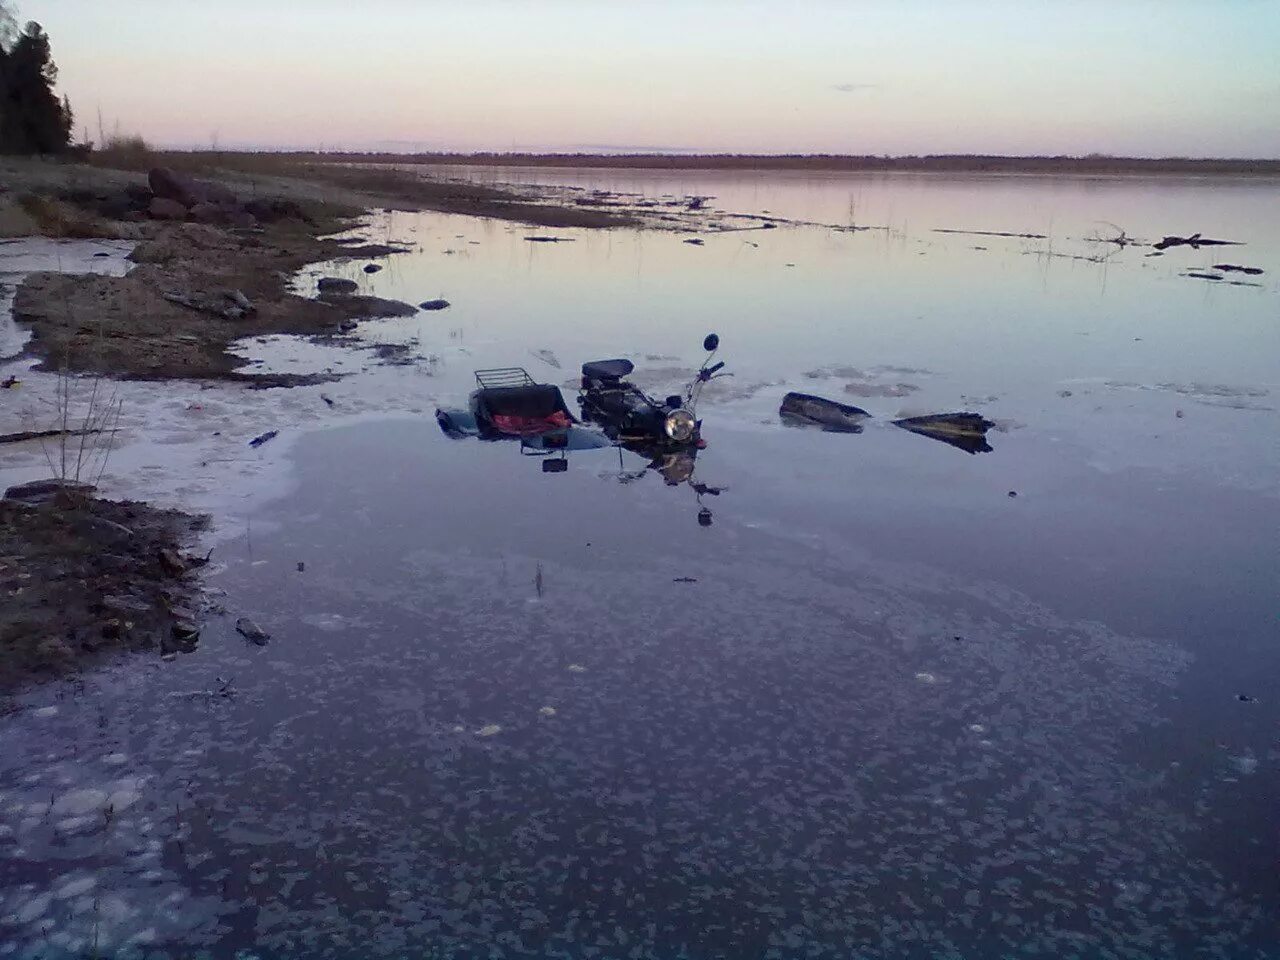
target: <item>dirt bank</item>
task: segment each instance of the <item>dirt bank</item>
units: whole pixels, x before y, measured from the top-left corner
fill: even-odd
[[[208,520],[143,504],[95,499],[87,494],[64,491],[49,495],[0,500],[0,693],[11,692],[29,681],[61,675],[117,650],[146,650],[158,656],[193,648],[197,640],[198,593],[193,561],[179,553]]]
[[[299,377],[237,373],[245,361],[227,350],[239,338],[269,334],[322,334],[339,332],[349,321],[414,312],[409,305],[367,297],[333,296],[320,301],[289,292],[289,277],[304,265],[321,260],[389,255],[391,248],[368,248],[315,237],[315,232],[342,225],[331,222],[322,227],[296,220],[285,220],[252,232],[194,223],[151,223],[138,225],[144,238],[130,256],[138,265],[124,277],[38,273],[28,275],[15,294],[14,318],[30,327],[32,337],[27,350],[41,360],[40,367],[136,379],[198,378],[243,380],[258,386],[287,386],[308,380]]]

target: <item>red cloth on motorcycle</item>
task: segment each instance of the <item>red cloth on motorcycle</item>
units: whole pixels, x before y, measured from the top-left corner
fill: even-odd
[[[528,386],[491,388],[479,391],[475,396],[478,412],[485,416],[499,432],[515,436],[530,436],[568,428],[573,422],[558,386],[540,384]]]
[[[568,414],[562,411],[556,411],[545,417],[533,417],[497,414],[491,417],[494,427],[502,433],[518,436],[533,436],[568,428],[573,424]]]

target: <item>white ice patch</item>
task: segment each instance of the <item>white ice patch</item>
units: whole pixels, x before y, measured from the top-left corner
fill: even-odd
[[[59,900],[67,900],[84,894],[95,887],[96,879],[91,876],[82,876],[68,881],[54,892],[54,897]]]
[[[55,801],[51,810],[54,815],[78,817],[102,809],[107,802],[108,794],[103,790],[91,788],[80,788],[64,794]]]

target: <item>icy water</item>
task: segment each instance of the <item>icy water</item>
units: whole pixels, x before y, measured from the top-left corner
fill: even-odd
[[[219,476],[210,454],[184,495],[216,507],[268,477],[273,482],[215,533],[217,603],[197,653],[169,662],[135,660],[27,694],[0,723],[0,955],[211,956],[708,958],[1280,956],[1277,802],[1280,791],[1280,496],[1280,233],[1275,184],[1204,181],[574,175],[565,183],[655,196],[712,195],[714,208],[833,224],[705,235],[535,230],[456,217],[385,215],[369,231],[416,246],[368,277],[357,262],[312,271],[352,276],[381,296],[450,299],[449,310],[363,325],[359,344],[406,344],[380,365],[347,348],[246,343],[246,357],[288,370],[347,364],[349,380],[266,399],[209,391],[199,413],[247,434],[279,424],[282,436]],[[735,377],[715,382],[700,407],[707,442],[691,484],[670,485],[638,455],[575,451],[564,474],[547,474],[513,445],[447,439],[431,417],[436,404],[464,404],[475,367],[518,365],[569,390],[582,360],[630,355],[638,382],[662,396],[691,374],[710,329]],[[974,409],[997,421],[992,452],[975,456],[890,426],[893,415]],[[856,403],[877,415],[862,435],[783,428],[776,407],[789,388]],[[1090,242],[1113,224],[1140,240],[1199,232],[1244,246],[1154,251]],[[179,432],[176,398],[157,421],[172,452],[209,442]],[[247,614],[273,633],[267,647],[245,645],[232,625]],[[1265,269],[1212,281],[1181,275],[1225,262]],[[1045,239],[945,233],[936,229],[1045,234]],[[149,464],[143,447],[122,451],[120,464]]]

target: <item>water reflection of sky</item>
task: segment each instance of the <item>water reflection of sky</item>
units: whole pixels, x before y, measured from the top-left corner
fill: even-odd
[[[568,384],[582,359],[631,354],[639,382],[663,392],[696,366],[702,333],[716,329],[734,377],[707,394],[698,480],[723,487],[710,530],[696,524],[693,492],[650,476],[619,482],[644,461],[608,451],[576,451],[566,474],[547,475],[510,445],[446,439],[429,419],[362,422],[302,438],[292,450],[295,491],[222,540],[215,586],[228,592],[196,655],[153,669],[112,671],[35,693],[0,729],[0,929],[21,945],[219,944],[277,955],[369,955],[671,957],[1053,954],[1143,956],[1274,946],[1276,707],[1260,678],[1275,675],[1276,397],[1275,259],[1265,237],[1230,256],[1268,269],[1262,288],[1212,287],[1176,275],[1204,253],[1124,251],[1106,266],[1025,253],[1030,241],[928,234],[931,225],[1021,230],[1038,224],[926,220],[887,234],[788,229],[711,237],[698,249],[672,235],[557,231],[574,243],[527,244],[524,229],[457,218],[394,216],[376,229],[422,247],[361,282],[384,296],[450,299],[448,311],[367,325],[361,334],[435,356],[428,376],[390,380],[376,367],[333,389],[397,410],[465,400],[473,367],[524,363],[536,377]],[[975,408],[1000,421],[991,453],[975,457],[887,425],[889,414]],[[861,436],[782,428],[776,406],[785,389],[802,389],[863,405],[879,415]],[[1145,187],[1110,204],[1145,211],[1144,233],[1182,204],[1200,218],[1171,232],[1260,230],[1245,221],[1210,225],[1237,194],[1144,201]],[[241,646],[230,623],[247,613],[274,632],[268,648]],[[777,187],[770,208],[808,203]]]

